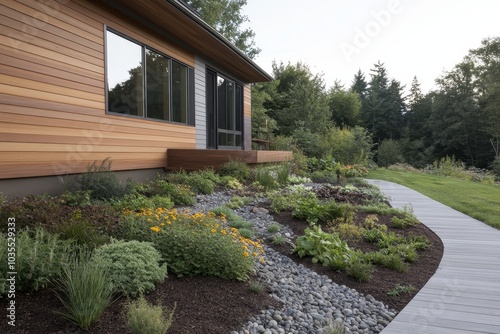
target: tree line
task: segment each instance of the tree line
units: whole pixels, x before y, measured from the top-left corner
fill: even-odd
[[[275,149],[295,148],[310,156],[322,157],[331,156],[337,159],[349,159],[343,163],[363,162],[372,159],[380,165],[405,162],[417,167],[422,167],[445,156],[453,156],[471,166],[486,168],[500,165],[500,37],[484,39],[479,47],[469,51],[462,61],[436,79],[437,88],[423,95],[417,77],[413,79],[407,96],[404,92],[405,86],[399,81],[390,77],[384,63],[376,62],[368,75],[358,70],[348,88],[336,82],[333,87],[327,88],[322,75],[312,73],[307,64],[300,62],[294,64],[274,63],[272,67],[274,82],[254,84],[252,90],[253,137],[264,139],[269,135]],[[253,30],[240,28],[242,23],[249,19],[240,13],[247,0],[190,0],[190,4],[210,23],[251,58],[255,57],[260,50],[255,46]]]

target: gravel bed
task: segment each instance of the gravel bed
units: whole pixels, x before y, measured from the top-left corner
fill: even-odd
[[[282,303],[282,307],[278,309],[271,309],[262,310],[260,314],[251,318],[244,328],[233,331],[229,334],[275,334],[279,333],[308,334],[319,334],[326,333],[325,328],[335,322],[342,323],[346,329],[346,333],[379,333],[395,317],[396,312],[374,298],[370,295],[365,296],[353,289],[337,284],[330,279],[294,262],[288,257],[265,246],[264,264],[258,263],[256,267],[257,277],[265,283],[274,298]],[[256,199],[254,203],[234,211],[245,220],[253,223],[256,236],[261,239],[268,241],[271,235],[266,228],[271,224],[277,224],[264,208],[259,207],[258,203],[263,199]],[[232,196],[224,192],[220,192],[210,195],[198,195],[195,210],[201,210],[205,211],[222,205],[228,202]],[[280,234],[290,242],[293,237],[293,233],[288,227],[281,225]]]

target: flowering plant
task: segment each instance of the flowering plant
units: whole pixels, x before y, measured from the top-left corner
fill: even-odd
[[[148,230],[150,239],[161,253],[168,266],[170,271],[180,276],[191,276],[195,275],[214,276],[230,279],[245,280],[253,269],[254,264],[257,259],[263,262],[263,249],[259,242],[241,236],[238,230],[227,226],[224,214],[218,216],[212,212],[207,213],[199,212],[193,213],[187,210],[181,211],[160,208],[156,209],[144,209],[139,212],[126,212],[125,215],[131,215]]]

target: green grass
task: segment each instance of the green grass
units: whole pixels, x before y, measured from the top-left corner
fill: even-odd
[[[441,176],[409,172],[393,171],[382,169],[369,171],[367,178],[391,181],[408,187],[476,219],[477,219],[495,228],[500,229],[500,186],[484,184],[470,181],[454,179]]]

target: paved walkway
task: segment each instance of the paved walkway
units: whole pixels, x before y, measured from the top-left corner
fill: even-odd
[[[438,269],[434,275],[412,300],[382,332],[382,334],[462,334],[481,333],[500,334],[500,231],[446,206],[406,187],[386,181],[370,180],[371,183],[377,185],[390,199],[391,205],[395,207],[411,206],[419,220],[436,233],[441,239],[444,245],[444,254]]]

